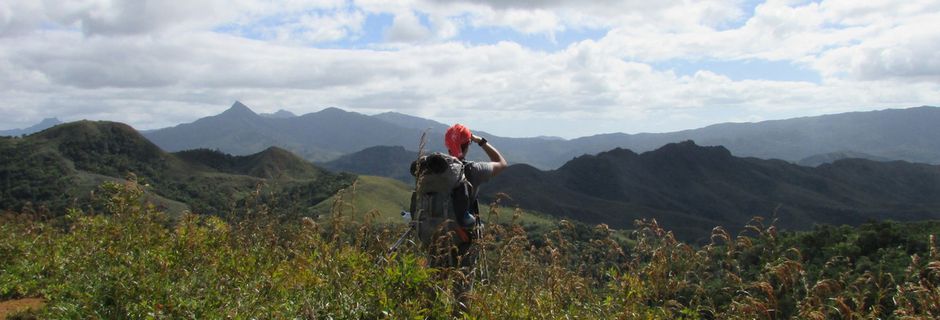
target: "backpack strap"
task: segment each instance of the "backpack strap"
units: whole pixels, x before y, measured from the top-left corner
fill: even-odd
[[[465,180],[460,183],[460,185],[452,191],[451,196],[453,208],[453,213],[455,216],[459,216],[472,207],[473,199],[471,198],[472,194],[472,187],[469,181]]]
[[[463,171],[465,175],[467,182],[468,190],[469,208],[475,215],[479,215],[480,213],[478,200],[476,196],[475,187],[470,181],[468,173],[472,172],[471,171],[472,161],[463,161]]]

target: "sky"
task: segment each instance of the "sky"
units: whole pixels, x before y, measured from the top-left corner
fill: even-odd
[[[401,1],[267,0],[69,0],[7,0],[0,2],[0,129],[25,128],[52,116],[68,122],[81,119],[121,121],[142,130],[172,126],[220,113],[239,100],[260,114],[284,109],[299,115],[332,107],[367,114],[395,111],[510,137],[551,136],[570,138],[610,132],[668,132],[726,122],[747,122],[846,112],[940,104],[940,0],[713,1],[581,0],[405,0]]]

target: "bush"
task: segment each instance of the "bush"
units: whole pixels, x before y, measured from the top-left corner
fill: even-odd
[[[934,318],[940,315],[940,261],[934,237],[926,235],[939,229],[936,224],[891,224],[856,229],[824,227],[805,233],[781,233],[757,218],[736,237],[716,227],[709,245],[698,247],[681,242],[654,221],[638,221],[629,241],[617,241],[606,226],[589,227],[565,221],[544,235],[528,234],[520,224],[490,225],[479,243],[481,256],[473,272],[427,267],[427,257],[412,243],[389,255],[387,249],[404,227],[349,221],[339,212],[324,220],[284,218],[258,202],[243,211],[248,215],[229,218],[188,214],[174,221],[143,202],[141,189],[133,181],[125,184],[102,185],[105,212],[93,215],[74,210],[60,218],[46,221],[26,215],[5,214],[0,221],[0,299],[42,296],[49,304],[37,314],[41,318],[446,318],[454,316],[474,319],[567,318],[759,319],[796,318]],[[460,313],[454,293],[463,280],[472,285],[468,313]],[[891,267],[899,257],[911,257],[901,271]]]

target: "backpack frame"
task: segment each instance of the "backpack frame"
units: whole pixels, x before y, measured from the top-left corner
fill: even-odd
[[[471,162],[466,162],[452,157],[448,158],[448,164],[451,168],[456,169],[456,161],[460,162],[459,175],[454,187],[446,191],[438,183],[435,191],[425,192],[427,188],[422,188],[422,181],[428,174],[421,165],[430,157],[441,156],[443,154],[432,154],[418,159],[412,165],[412,173],[416,178],[416,187],[412,195],[410,210],[416,220],[418,237],[425,246],[429,248],[432,244],[447,245],[459,245],[471,242],[475,239],[473,232],[468,232],[467,228],[457,222],[459,213],[469,211],[474,215],[479,215],[478,203],[474,196],[474,187],[468,180],[466,175]],[[436,180],[428,183],[437,183]],[[450,157],[448,154],[443,157]]]

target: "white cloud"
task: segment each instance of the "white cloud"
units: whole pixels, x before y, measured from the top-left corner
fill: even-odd
[[[775,61],[788,61],[812,67],[829,80],[845,77],[862,80],[874,80],[889,77],[905,78],[910,81],[936,81],[940,73],[938,69],[937,40],[940,35],[940,4],[936,1],[909,1],[905,2],[879,1],[868,2],[846,1],[827,1],[805,4],[771,0],[757,6],[753,16],[740,28],[720,30],[702,26],[673,32],[665,32],[657,27],[616,27],[601,41],[601,45],[610,55],[650,62],[678,59],[692,60],[707,59],[726,60],[759,59]]]
[[[927,0],[909,1],[876,0],[864,1],[841,0],[828,0],[821,3],[820,6],[827,20],[841,25],[852,26],[904,23],[907,18],[923,14],[932,14],[940,10],[940,2]]]
[[[669,131],[736,119],[769,119],[843,111],[940,103],[940,31],[937,1],[873,2],[833,1],[810,3],[771,0],[758,6],[751,17],[734,1],[657,2],[653,1],[395,1],[291,1],[274,3],[248,0],[175,3],[100,0],[63,2],[17,1],[0,3],[0,113],[0,128],[29,126],[43,117],[58,116],[65,120],[89,118],[124,121],[145,129],[186,122],[222,111],[235,100],[242,100],[260,113],[284,108],[300,114],[334,106],[370,113],[391,110],[432,117],[444,122],[466,122],[496,134],[575,136],[614,131]],[[687,76],[656,68],[654,62],[672,59],[690,60],[709,59],[719,60],[760,59],[788,62],[811,67],[823,76],[821,83],[756,80],[738,81],[715,71],[702,70]],[[452,42],[461,32],[480,27],[509,28],[521,33],[551,35],[578,28],[611,29],[603,39],[578,41],[557,52],[545,52],[507,41],[481,45]],[[314,45],[354,39],[368,32],[381,32],[389,42],[358,49],[322,49]],[[393,23],[384,30],[364,30],[367,15],[393,14]]]
[[[209,0],[178,2],[147,0],[100,0],[48,1],[11,0],[6,5],[0,4],[0,12],[12,12],[13,19],[4,26],[2,34],[20,34],[46,27],[47,24],[57,24],[62,27],[71,28],[79,28],[87,35],[122,35],[143,34],[162,31],[182,30],[195,27],[206,27],[234,17],[238,5],[222,0]]]
[[[42,2],[36,1],[5,1],[0,4],[0,37],[5,36],[21,35],[30,31],[42,21],[44,15]]]
[[[819,59],[815,61],[815,67],[826,75],[832,77],[845,77],[859,80],[900,79],[906,81],[931,81],[940,83],[940,30],[940,12],[911,19],[908,23],[884,30],[857,44],[833,49],[820,55]]]
[[[541,23],[550,23],[553,19],[556,25],[551,27],[543,26],[540,30],[551,31],[566,27],[584,27],[640,25],[656,25],[675,28],[701,24],[710,25],[721,24],[740,17],[742,13],[736,0],[725,1],[720,0],[708,1],[671,1],[613,0],[591,1],[561,0],[538,1],[462,0],[432,0],[422,5],[432,12],[435,4],[458,5],[464,10],[472,13],[483,22],[504,24],[522,31],[532,29],[531,17],[521,19],[517,16],[541,16]]]
[[[396,14],[392,24],[386,32],[385,35],[387,41],[397,43],[401,42],[406,43],[411,43],[422,42],[429,39],[431,32],[420,20],[413,11],[408,10]]]
[[[365,20],[365,15],[361,12],[356,11],[352,12],[342,12],[334,15],[314,14],[309,14],[302,17],[299,24],[302,26],[303,33],[303,39],[311,43],[315,43],[341,40],[362,32],[362,26]]]
[[[796,60],[818,51],[828,46],[837,45],[851,41],[857,33],[854,29],[836,30],[827,29],[822,26],[824,21],[815,3],[794,7],[779,1],[772,1],[756,6],[754,14],[741,28],[720,30],[701,25],[671,32],[664,32],[657,26],[635,27],[627,26],[615,28],[603,41],[612,54],[645,61],[657,61],[680,58],[685,59],[714,58],[728,60],[757,58],[772,60]]]

